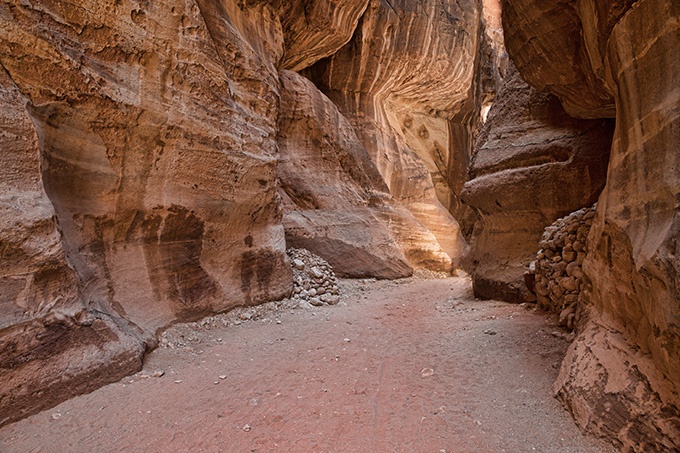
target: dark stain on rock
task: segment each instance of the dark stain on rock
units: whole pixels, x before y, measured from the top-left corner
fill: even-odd
[[[241,259],[241,286],[246,298],[246,305],[252,305],[269,299],[269,291],[272,275],[277,267],[285,265],[283,254],[267,249],[255,251],[248,251],[242,254]]]
[[[167,208],[159,207],[149,212],[137,214],[127,235],[129,239],[144,243],[144,250],[149,262],[159,264],[149,270],[151,283],[156,294],[160,297],[180,302],[184,309],[198,305],[207,298],[216,294],[217,290],[216,284],[201,266],[200,259],[203,246],[204,224],[194,212],[180,206],[174,205]]]
[[[293,202],[298,208],[308,210],[319,209],[320,205],[313,191],[307,187],[306,181],[293,175],[280,179],[280,188]]]
[[[245,245],[248,247],[252,247],[253,245],[253,239],[252,235],[248,234],[244,240]]]

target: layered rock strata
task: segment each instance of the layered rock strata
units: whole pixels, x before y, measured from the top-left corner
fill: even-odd
[[[339,112],[333,103],[308,80],[294,72],[281,71],[282,92],[278,139],[280,154],[278,170],[284,213],[283,221],[288,247],[307,249],[329,261],[339,275],[349,277],[399,278],[411,275],[412,269],[404,254],[411,255],[414,250],[424,250],[436,243],[434,237],[417,222],[410,213],[394,201],[366,150],[357,138],[350,124]],[[388,225],[398,223],[412,231],[420,231],[423,237],[418,241],[398,241]],[[432,254],[447,258],[442,250],[432,250]],[[395,223],[387,222],[388,218],[394,218]]]
[[[476,111],[474,82],[480,28],[478,2],[415,4],[411,2],[347,1],[261,1],[175,0],[165,2],[89,1],[7,2],[0,7],[0,145],[8,152],[0,156],[2,227],[0,319],[0,425],[137,370],[157,331],[173,323],[288,296],[293,289],[293,275],[286,252],[286,241],[322,250],[343,275],[391,278],[409,275],[415,265],[449,271],[465,246],[449,208],[457,203],[455,186],[466,171],[467,148],[455,149],[450,144],[469,141],[469,124]],[[339,58],[355,58],[366,94],[359,107],[348,102],[354,95],[344,90],[346,119],[307,81],[281,68],[302,69],[334,54],[351,39]],[[381,145],[371,144],[370,134],[353,135],[365,116],[376,125]],[[308,170],[293,172],[294,162],[311,164]],[[363,41],[366,51],[354,56],[352,48]],[[389,41],[384,54],[374,37]],[[279,171],[279,147],[285,155]],[[342,188],[342,198],[328,188]]]
[[[27,99],[3,65],[0,69],[0,147],[3,151],[0,161],[0,265],[0,426],[31,414],[44,407],[56,404],[67,398],[89,391],[136,371],[141,367],[146,338],[117,315],[89,308],[79,294],[79,276],[70,265],[63,246],[57,213],[42,184],[40,143],[30,113],[26,108]]]
[[[425,257],[424,262],[434,269],[445,270],[460,259],[466,247],[457,222],[450,213],[457,203],[456,184],[461,184],[465,174],[469,157],[469,124],[476,111],[475,92],[481,33],[481,12],[477,1],[445,2],[430,0],[423,2],[371,0],[351,41],[334,55],[321,61],[305,72],[339,108],[349,120],[373,160],[394,197],[411,211],[416,218],[435,235],[440,246],[450,256],[448,262]]]
[[[310,66],[322,58],[330,56],[349,41],[352,37],[359,21],[368,5],[369,0],[294,0],[281,2],[281,23],[283,31],[285,47],[281,67],[289,70],[298,71]]]
[[[12,249],[2,247],[3,323],[0,421],[12,420],[74,394],[117,379],[141,366],[141,354],[157,330],[175,321],[283,297],[292,291],[292,273],[287,261],[276,183],[276,124],[279,80],[276,65],[283,53],[281,25],[270,6],[240,7],[233,3],[175,1],[158,3],[118,2],[11,2],[0,7],[0,62],[2,66],[3,120],[12,133],[0,135],[3,149],[17,149],[17,153],[3,153],[1,167],[9,169],[2,228],[12,230]]]
[[[523,76],[536,85],[550,87],[573,114],[592,117],[612,115],[612,103],[616,106],[616,125],[606,186],[598,202],[598,214],[589,237],[590,252],[582,266],[589,282],[584,289],[591,318],[575,342],[565,362],[556,389],[561,399],[573,410],[581,427],[612,438],[623,451],[672,451],[680,448],[680,273],[677,244],[680,240],[680,178],[677,147],[680,136],[680,95],[676,87],[680,85],[680,4],[671,0],[543,2],[526,0],[504,2],[508,50]],[[554,70],[555,66],[571,61],[578,70],[565,77]],[[571,19],[566,23],[560,19],[566,13]]]
[[[473,279],[475,294],[479,297],[518,302],[535,299],[524,284],[524,274],[530,262],[535,259],[537,245],[545,228],[558,218],[583,207],[593,205],[604,186],[612,129],[612,122],[600,120],[577,120],[566,114],[557,98],[547,93],[540,92],[525,83],[514,68],[510,66],[507,76],[476,142],[468,179],[463,188],[462,199],[478,213],[471,240],[471,249],[467,258]]]
[[[526,81],[540,90],[546,90],[559,97],[566,111],[573,116],[583,118],[611,118],[615,116],[615,104],[611,94],[605,87],[603,63],[594,61],[603,49],[599,36],[595,46],[587,46],[583,39],[582,30],[591,39],[598,31],[592,28],[583,29],[579,9],[599,9],[602,14],[589,19],[601,23],[605,31],[617,17],[631,4],[633,0],[607,0],[603,2],[592,0],[543,1],[537,0],[503,0],[502,19],[505,32],[505,43],[514,63]],[[593,55],[593,47],[597,47],[597,54]],[[598,68],[597,72],[593,70],[593,62]]]
[[[336,106],[307,79],[293,72],[283,70],[281,74],[282,85],[278,140],[280,153],[278,171],[284,214],[283,220],[288,247],[307,249],[329,261],[338,275],[345,277],[399,278],[411,275],[412,267],[429,266],[450,262],[450,258],[440,247],[434,234],[421,224],[411,212],[395,200],[363,145],[358,139],[350,123],[338,110]]]

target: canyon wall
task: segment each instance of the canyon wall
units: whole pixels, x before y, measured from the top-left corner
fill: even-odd
[[[283,205],[286,240],[289,248],[304,248],[318,255],[326,257],[337,275],[348,277],[396,278],[410,276],[412,270],[387,223],[380,220],[392,214],[396,220],[408,221],[410,213],[394,201],[363,145],[359,142],[351,126],[331,101],[327,98],[307,79],[294,72],[282,71],[282,96],[279,135],[280,160],[278,168]],[[419,224],[413,219],[411,227],[415,230]]]
[[[511,66],[477,139],[467,181],[462,192],[463,200],[476,211],[478,218],[474,225],[468,259],[475,294],[482,298],[519,302],[535,300],[525,284],[524,275],[535,256],[543,230],[557,218],[594,203],[605,185],[607,166],[613,128],[611,121],[575,119],[566,114],[556,96],[536,90],[525,83],[515,68]]]
[[[477,72],[481,44],[481,10],[478,1],[450,2],[439,0],[416,2],[401,0],[386,2],[371,0],[350,43],[330,57],[320,61],[304,73],[333,101],[352,124],[358,137],[371,156],[393,196],[412,212],[413,216],[433,233],[438,243],[450,259],[443,260],[436,256],[406,254],[414,265],[425,264],[434,269],[447,270],[460,261],[467,248],[457,221],[453,216],[465,177],[471,146],[469,132],[478,115],[477,98]]]
[[[554,1],[521,0],[504,2],[503,16],[508,50],[523,77],[536,87],[544,88],[559,97],[568,114],[585,118],[617,116],[606,185],[600,197],[588,242],[589,253],[583,265],[586,284],[580,296],[589,313],[564,363],[555,390],[583,428],[610,438],[624,451],[673,451],[680,448],[680,253],[680,155],[677,144],[680,138],[680,65],[680,4],[672,0],[606,1]]]
[[[476,78],[482,32],[479,1],[420,2],[273,0],[69,1],[43,0],[29,3],[9,0],[0,4],[0,164],[2,244],[0,251],[0,425],[137,371],[157,332],[176,322],[285,297],[293,291],[293,276],[285,248],[307,247],[333,264],[341,275],[389,278],[408,276],[416,266],[449,271],[465,250],[454,212],[469,157],[472,128],[478,114]],[[357,78],[363,89],[334,89],[342,79]],[[346,59],[356,59],[349,72],[330,70]],[[292,71],[303,71],[315,84]]]
[[[680,438],[680,224],[679,103],[680,5],[670,0],[507,0],[503,12],[506,45],[517,69],[506,67],[494,1],[330,0],[172,0],[164,3],[133,0],[5,2],[0,7],[0,230],[0,426],[138,370],[158,331],[172,323],[289,296],[294,280],[286,248],[305,248],[327,260],[340,276],[394,278],[410,275],[416,267],[450,271],[464,261],[471,263],[477,295],[519,301],[532,298],[522,275],[536,253],[543,229],[559,217],[598,201],[579,277],[577,334],[554,390],[583,428],[615,440],[623,451],[672,451]],[[494,98],[496,102],[480,131],[477,123]],[[486,31],[481,4],[487,4]]]
[[[8,114],[17,118],[13,135],[2,134],[3,143],[19,148],[16,157],[4,151],[2,158],[14,162],[11,178],[2,178],[7,187],[4,206],[21,214],[11,217],[14,244],[2,248],[3,312],[11,312],[2,327],[1,420],[13,419],[40,406],[134,371],[141,366],[141,355],[158,330],[172,322],[287,296],[292,289],[276,185],[277,144],[278,62],[283,53],[282,30],[272,8],[264,5],[241,9],[231,3],[178,1],[149,4],[134,2],[37,2],[30,6],[14,2],[1,6],[0,59]]]

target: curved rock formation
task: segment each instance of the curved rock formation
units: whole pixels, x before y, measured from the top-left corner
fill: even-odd
[[[319,60],[333,54],[351,39],[359,21],[370,0],[295,0],[283,2],[282,6],[283,11],[281,20],[285,39],[285,50],[281,68],[297,71],[310,66]]]
[[[3,115],[24,142],[4,133],[0,137],[4,149],[19,148],[16,155],[2,154],[3,168],[11,162],[8,196],[2,208],[23,213],[6,217],[16,252],[2,247],[3,318],[0,422],[14,419],[78,392],[121,377],[141,366],[140,355],[157,330],[173,322],[239,306],[279,299],[292,291],[292,273],[287,261],[276,183],[276,125],[279,83],[277,65],[283,52],[281,27],[273,9],[265,5],[240,9],[235,3],[205,0],[196,3],[177,0],[159,3],[115,2],[41,2],[0,6],[0,60],[3,70]],[[117,371],[90,379],[97,368],[115,367]]]
[[[280,163],[278,167],[284,211],[284,223],[288,247],[307,249],[327,260],[338,275],[348,277],[396,278],[408,276],[413,273],[394,237],[382,219],[390,213],[406,211],[393,201],[380,175],[348,122],[331,102],[307,79],[293,72],[281,71],[282,89],[279,135]],[[413,218],[405,217],[400,223],[412,222],[412,230],[420,226]],[[406,252],[415,244],[404,244]],[[437,242],[429,234],[429,243]]]
[[[411,211],[416,218],[435,235],[442,248],[454,262],[458,262],[466,247],[457,222],[450,213],[458,193],[451,187],[462,182],[467,166],[469,147],[454,145],[465,141],[470,119],[476,113],[475,92],[481,33],[481,12],[477,1],[447,2],[431,0],[423,2],[371,0],[352,41],[330,58],[320,61],[306,73],[338,107],[349,120],[380,171],[394,197]],[[442,262],[427,256],[423,259],[436,269],[449,269],[451,262]]]
[[[43,189],[40,176],[40,156],[35,128],[25,108],[26,99],[4,69],[0,68],[0,146],[3,150],[0,168],[0,276],[0,425],[25,417],[42,407],[57,404],[65,399],[94,389],[138,370],[141,366],[145,345],[140,335],[114,315],[88,310],[79,295],[78,276],[69,265],[61,242],[59,225],[54,208]],[[79,372],[70,374],[63,371],[74,369]]]
[[[677,63],[680,53],[680,4],[671,0],[607,1],[582,0],[570,2],[504,1],[507,29],[519,39],[507,38],[508,51],[515,58],[520,58],[519,72],[537,86],[549,86],[561,99],[570,112],[584,116],[609,116],[608,97],[616,104],[616,125],[606,186],[598,202],[598,214],[589,237],[590,253],[583,264],[589,282],[584,291],[590,303],[591,318],[574,344],[555,389],[583,427],[614,439],[624,451],[669,451],[680,448],[680,272],[677,245],[680,239],[680,178],[677,147],[680,136],[680,67]],[[580,70],[574,77],[562,80],[555,75],[554,66],[568,61]],[[571,16],[567,26],[562,20],[556,8]],[[575,79],[597,83],[571,84]],[[541,31],[554,30],[553,35]]]
[[[530,87],[520,77],[515,69],[511,67],[477,140],[470,170],[470,180],[466,182],[462,194],[463,200],[477,212],[479,220],[475,224],[468,258],[475,293],[478,297],[520,302],[533,299],[524,282],[524,274],[535,257],[538,243],[544,229],[556,219],[582,207],[592,205],[604,187],[612,129],[610,122],[599,120],[580,120],[569,117],[564,111],[557,98]]]
[[[475,115],[474,88],[479,29],[478,2],[466,0],[462,7],[431,1],[426,4],[371,1],[172,0],[168,2],[42,0],[33,2],[7,2],[0,7],[0,144],[7,152],[0,156],[2,231],[0,290],[0,425],[136,370],[147,347],[153,346],[155,332],[175,322],[283,297],[292,291],[292,272],[285,252],[287,240],[314,249],[349,275],[393,278],[411,274],[413,264],[447,271],[464,246],[449,208],[452,181],[460,185],[467,159],[453,159],[449,144],[468,137],[467,119]],[[389,50],[367,66],[377,76],[383,64],[389,75],[380,77],[380,105],[392,105],[377,117],[380,136],[395,164],[381,165],[382,176],[350,125],[311,83],[281,68],[302,69],[334,53],[354,36],[355,41],[370,32],[393,40]],[[411,117],[415,133],[395,132],[391,125]],[[362,59],[380,49],[368,41]],[[363,117],[365,110],[350,108],[352,120]],[[282,175],[283,200],[279,195],[278,174]],[[311,163],[307,171],[296,166],[301,162]],[[387,150],[369,147],[374,156]],[[352,43],[340,54],[351,56]],[[285,157],[279,169],[279,145]],[[368,88],[366,100],[377,94]]]
[[[610,93],[606,90],[602,71],[594,72],[588,49],[580,34],[582,29],[577,4],[594,3],[573,0],[563,1],[519,0],[511,3],[505,0],[502,12],[502,19],[505,32],[505,43],[512,60],[526,81],[540,90],[546,90],[561,98],[564,109],[572,116],[583,118],[613,118],[615,114],[614,102]]]
[[[676,143],[680,142],[680,4],[674,0],[505,0],[503,12],[506,43],[521,76],[542,93],[511,75],[477,142],[477,149],[464,190],[481,103],[489,103],[502,63],[498,24],[487,18],[487,39],[483,35],[482,0],[333,0],[171,0],[163,3],[128,0],[5,1],[0,8],[0,213],[0,425],[137,370],[157,331],[176,321],[284,297],[294,289],[286,246],[304,247],[324,257],[343,275],[391,278],[409,275],[414,266],[446,271],[459,263],[467,248],[455,217],[475,211],[479,220],[471,239],[477,294],[523,301],[522,277],[544,227],[557,218],[594,202],[607,176],[588,241],[579,296],[584,316],[577,323],[578,335],[563,366],[555,391],[583,428],[614,438],[623,451],[674,451],[680,438],[680,166]],[[607,157],[613,116],[617,118],[608,170]],[[302,70],[309,80],[287,69]]]

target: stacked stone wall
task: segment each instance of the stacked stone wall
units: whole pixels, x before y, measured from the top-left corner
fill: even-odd
[[[536,259],[530,266],[530,270],[535,276],[535,288],[538,304],[543,308],[559,314],[560,324],[572,330],[578,321],[579,313],[579,298],[584,285],[582,265],[587,253],[587,240],[593,220],[596,214],[596,204],[592,207],[581,209],[555,221],[552,225],[547,227],[539,243],[540,249],[537,254]]]

